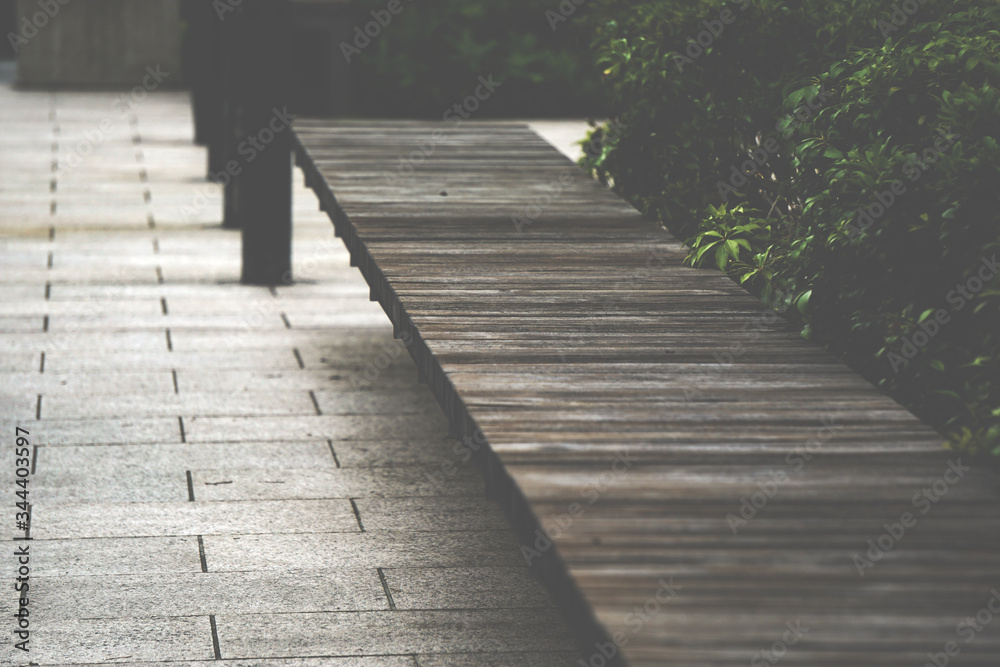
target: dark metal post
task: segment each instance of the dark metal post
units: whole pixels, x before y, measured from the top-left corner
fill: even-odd
[[[288,108],[291,70],[290,45],[290,10],[286,0],[243,0],[237,16],[229,16],[226,21],[236,21],[235,42],[227,70],[231,78],[227,83],[235,88],[228,100],[235,103],[235,129],[230,135],[235,143],[235,156],[227,155],[226,170],[235,186],[231,192],[242,232],[243,262],[241,281],[248,284],[271,285],[291,283],[292,129]]]
[[[182,7],[182,16],[187,25],[183,56],[184,76],[190,87],[195,128],[195,142],[208,147],[208,177],[211,178],[222,169],[223,161],[222,149],[223,131],[221,80],[221,21],[211,4],[200,0],[184,0]]]
[[[242,42],[244,37],[245,7],[238,5],[232,11],[220,16],[220,37],[219,70],[221,75],[219,111],[223,128],[221,140],[221,159],[223,172],[219,174],[224,190],[223,219],[222,227],[230,229],[240,229],[242,225],[238,211],[239,163],[237,148],[241,139],[241,131],[239,113],[240,93],[247,75],[246,63],[242,61],[244,49]]]

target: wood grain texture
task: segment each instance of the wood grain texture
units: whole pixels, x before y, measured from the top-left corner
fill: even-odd
[[[800,339],[789,326],[717,271],[683,267],[684,246],[578,169],[525,127],[504,123],[342,122],[298,120],[297,158],[347,248],[451,421],[453,430],[474,448],[492,495],[506,509],[532,563],[590,647],[618,637],[611,664],[652,665],[921,665],[954,641],[964,666],[1000,664],[1000,622],[983,624],[970,638],[963,620],[986,608],[1000,582],[998,495],[994,477],[941,448],[942,438],[823,350]],[[859,562],[879,539],[886,548]],[[603,664],[598,645],[590,664]]]

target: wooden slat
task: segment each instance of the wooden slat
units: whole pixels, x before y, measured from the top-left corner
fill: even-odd
[[[779,658],[785,665],[920,665],[955,640],[963,665],[1000,665],[1000,620],[966,642],[956,626],[986,606],[1000,579],[1000,523],[996,479],[984,470],[966,470],[952,485],[941,481],[959,456],[941,451],[942,438],[820,348],[801,340],[791,328],[718,272],[683,267],[684,246],[571,164],[525,127],[503,123],[339,122],[304,120],[297,123],[298,159],[346,246],[413,356],[460,437],[487,443],[476,451],[493,495],[505,508],[525,546],[535,548],[538,528],[547,529],[555,546],[531,562],[589,645],[624,638],[610,665],[753,665],[796,622],[810,629]],[[918,521],[861,577],[855,560],[907,511]],[[734,530],[726,515],[739,515],[743,499],[764,498],[762,488],[772,495],[748,522]],[[669,603],[655,602],[661,578],[681,586]],[[918,498],[923,489],[947,490],[934,504]]]

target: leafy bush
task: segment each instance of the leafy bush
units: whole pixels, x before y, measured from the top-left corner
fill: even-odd
[[[742,1],[729,6],[735,17],[702,53],[686,47],[688,35],[695,35],[722,11],[722,3],[643,3],[630,16],[611,0],[602,2],[599,47],[627,130],[588,164],[644,210],[659,217],[692,246],[692,263],[713,262],[773,305],[795,304],[805,334],[826,344],[966,449],[1000,453],[1000,385],[990,380],[1000,376],[1000,283],[991,259],[1000,253],[1000,147],[1000,10],[964,0],[887,5],[876,1],[818,2]]]
[[[590,37],[577,19],[589,9],[586,4],[576,8],[567,20],[554,20],[545,13],[559,10],[559,0],[436,0],[426,3],[402,0],[402,11],[352,61],[362,114],[388,116],[423,116],[440,118],[443,112],[472,92],[479,76],[493,75],[502,86],[476,113],[476,117],[519,116],[583,115],[603,112],[599,73],[588,54]],[[384,10],[388,0],[361,0],[358,16],[367,16],[371,10]]]

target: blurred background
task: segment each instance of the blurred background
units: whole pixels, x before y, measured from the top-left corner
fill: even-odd
[[[300,115],[407,117],[437,117],[477,86],[477,76],[490,74],[504,86],[504,94],[476,112],[478,117],[527,116],[539,117],[595,115],[605,110],[599,90],[600,78],[588,53],[590,38],[583,22],[560,20],[554,30],[545,14],[555,6],[550,0],[439,0],[431,4],[400,0],[401,12],[372,39],[355,29],[373,20],[372,10],[385,17],[386,0],[294,0],[295,110]],[[192,31],[186,19],[193,3],[213,4],[204,0],[0,0],[0,29],[5,37],[24,28],[23,22],[50,5],[60,16],[29,39],[21,50],[18,74],[21,85],[99,86],[134,85],[149,63],[158,63],[169,72],[182,67],[189,80],[197,66],[184,56],[190,52]],[[15,58],[15,44],[4,38],[0,58]]]

